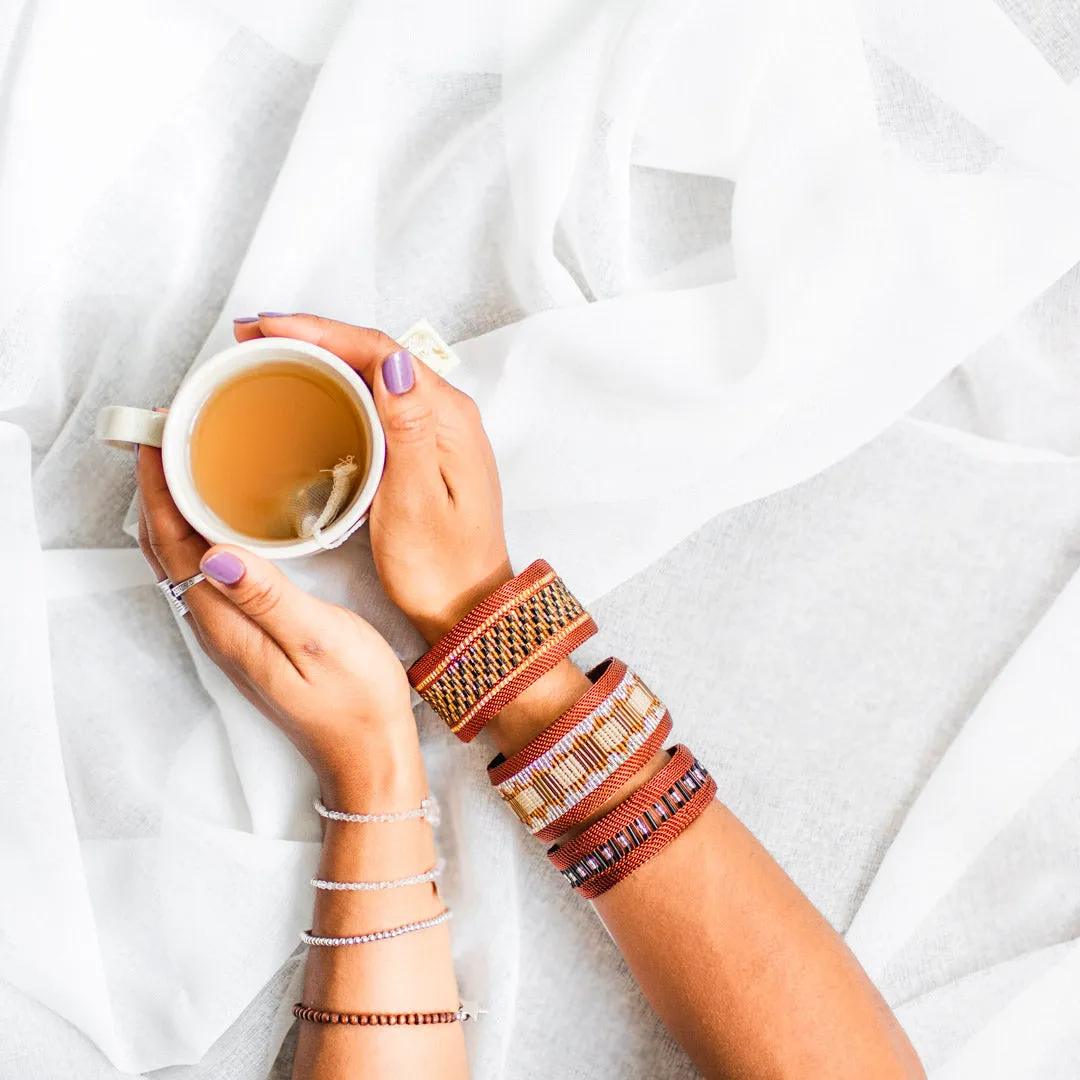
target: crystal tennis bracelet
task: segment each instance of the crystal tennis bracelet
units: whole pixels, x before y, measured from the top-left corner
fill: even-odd
[[[341,882],[312,878],[311,885],[316,889],[332,891],[378,891],[415,885],[434,881],[441,875],[444,865],[441,859],[435,867],[423,873],[402,878],[386,880],[357,882]]]
[[[354,823],[386,823],[399,822],[416,819],[427,819],[432,827],[437,827],[440,821],[440,809],[436,796],[430,796],[422,800],[419,807],[405,811],[393,813],[365,814],[357,814],[327,809],[319,798],[313,799],[313,807],[320,817],[330,820]]]

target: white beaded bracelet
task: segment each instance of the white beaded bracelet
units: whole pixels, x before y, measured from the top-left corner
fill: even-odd
[[[351,882],[341,882],[312,878],[311,885],[317,889],[333,891],[377,891],[421,884],[434,881],[440,876],[445,864],[441,859],[435,867],[423,873],[403,878],[377,881]]]
[[[432,827],[437,827],[440,820],[440,813],[438,801],[433,795],[422,800],[418,808],[396,813],[368,814],[355,814],[332,810],[328,810],[317,797],[313,802],[313,807],[320,816],[329,820],[356,823],[385,823],[398,822],[416,819],[427,819]]]
[[[301,939],[305,944],[328,947],[356,945],[393,938],[440,925],[451,918],[450,908],[445,908],[442,912],[432,918],[410,923],[397,927],[349,937],[323,937],[315,936],[309,931],[301,931]]]

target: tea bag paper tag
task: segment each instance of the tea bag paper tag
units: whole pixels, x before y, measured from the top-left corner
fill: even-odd
[[[460,363],[460,359],[426,319],[422,319],[396,338],[398,342],[411,353],[439,375],[444,377]]]

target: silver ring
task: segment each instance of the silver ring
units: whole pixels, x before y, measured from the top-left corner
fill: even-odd
[[[167,578],[157,582],[157,586],[165,596],[176,615],[181,618],[190,614],[190,608],[183,599],[183,594],[195,585],[205,580],[205,575],[201,572],[179,583],[173,583]]]

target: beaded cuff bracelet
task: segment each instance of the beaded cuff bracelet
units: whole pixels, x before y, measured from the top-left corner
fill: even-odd
[[[594,683],[581,699],[532,742],[507,761],[497,758],[489,769],[489,778],[521,821],[542,841],[552,841],[602,807],[660,748],[673,726],[666,709],[640,678],[619,661],[610,658],[588,674]]]
[[[298,1019],[313,1023],[367,1026],[409,1026],[463,1022],[476,1019],[476,1014],[462,1004],[455,1010],[434,1012],[392,1013],[342,1013],[325,1010],[319,1010],[301,1003],[296,1003],[293,1008],[293,1015]]]
[[[470,742],[489,720],[597,631],[593,620],[546,562],[539,559],[480,603],[412,666],[408,672],[410,683],[462,742]]]
[[[675,746],[670,760],[659,772],[625,801],[565,846],[549,850],[549,858],[578,893],[587,899],[594,899],[631,874],[680,835],[711,803],[716,793],[716,782],[685,746]]]

